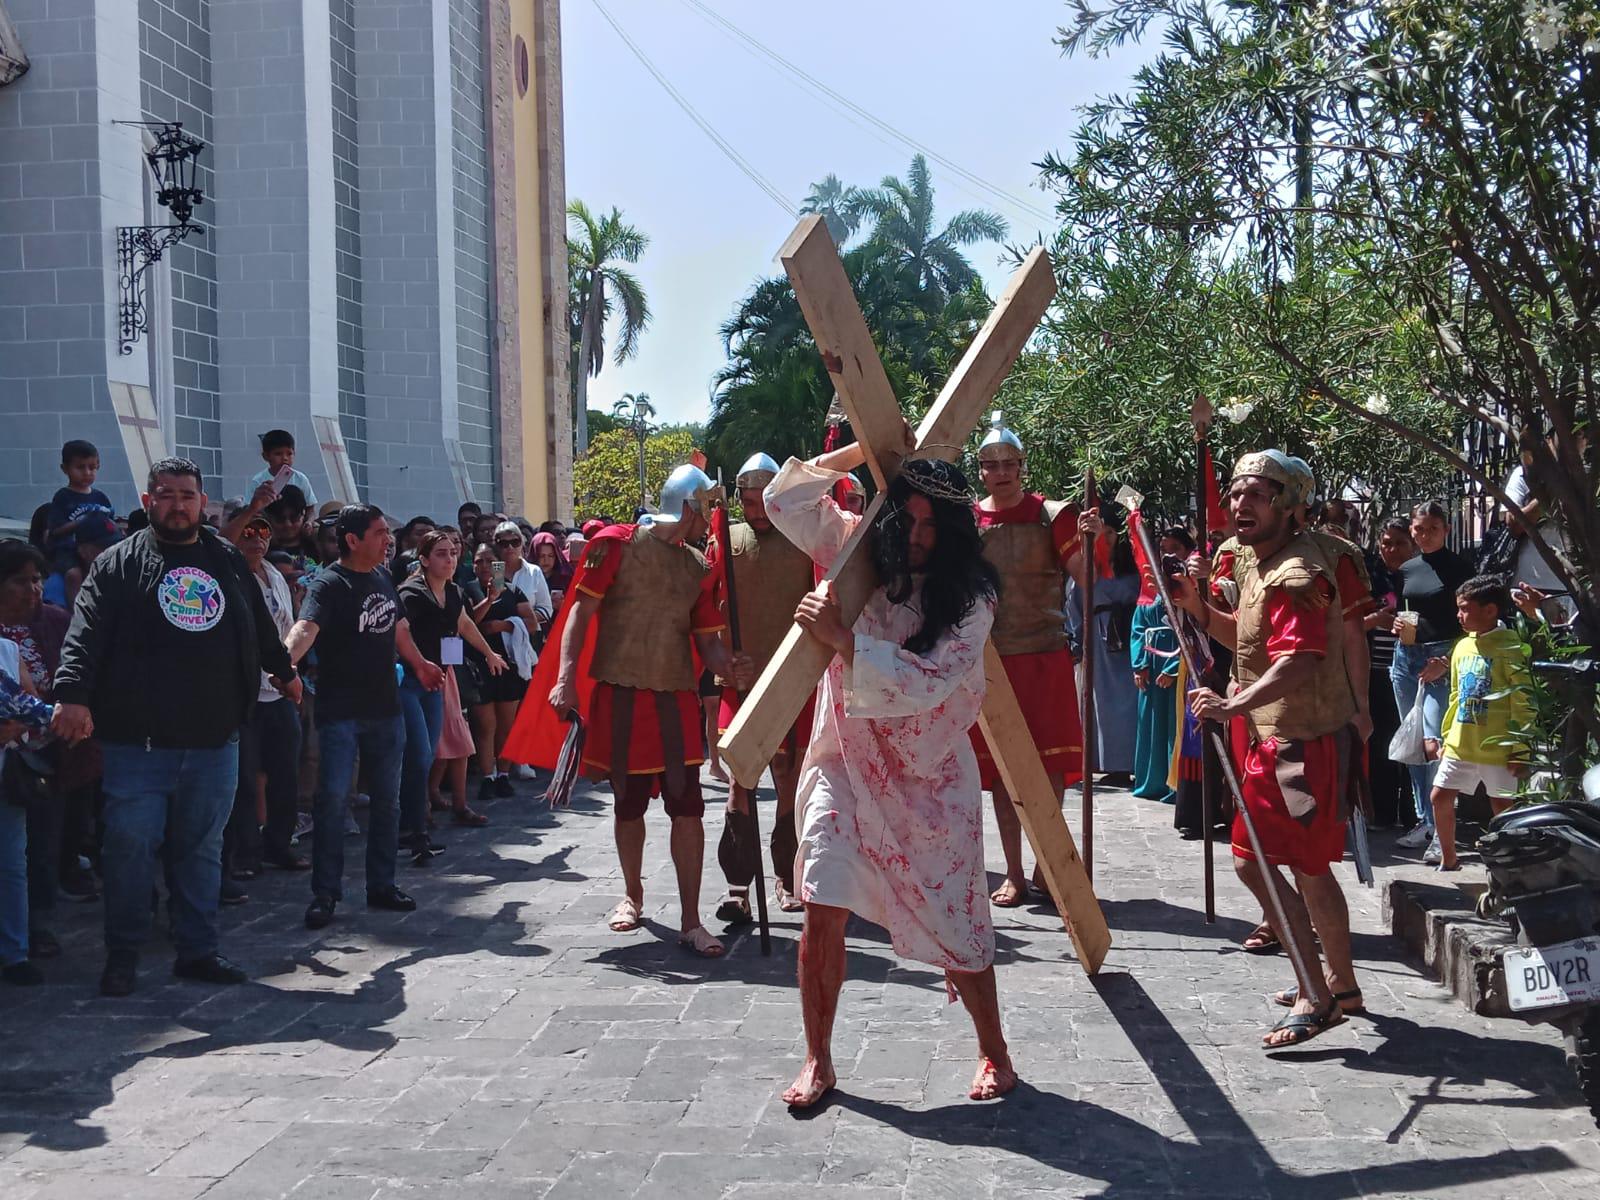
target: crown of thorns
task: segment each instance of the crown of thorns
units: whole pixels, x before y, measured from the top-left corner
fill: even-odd
[[[970,504],[972,499],[971,489],[965,476],[954,464],[937,459],[913,458],[903,464],[901,475],[913,489],[930,498],[958,504]]]

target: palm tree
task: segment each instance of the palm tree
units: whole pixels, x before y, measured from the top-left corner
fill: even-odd
[[[576,418],[575,452],[582,453],[588,444],[587,395],[588,381],[603,369],[605,358],[605,327],[615,303],[620,305],[620,328],[614,358],[619,364],[633,355],[652,314],[638,278],[618,264],[637,262],[650,242],[648,236],[623,221],[622,214],[614,206],[610,213],[597,219],[582,201],[574,200],[568,206],[569,229],[568,248],[572,285],[579,312],[578,370],[574,373]]]
[[[836,175],[830,173],[822,181],[813,184],[799,210],[801,214],[819,214],[823,216],[828,229],[836,244],[841,247],[855,234],[861,222],[860,190],[843,184]]]
[[[919,154],[913,158],[906,180],[886,176],[878,188],[854,192],[854,201],[860,212],[875,221],[869,239],[891,250],[934,307],[941,307],[951,296],[966,289],[978,276],[960,249],[981,241],[1000,241],[1006,236],[1008,225],[999,214],[977,209],[959,212],[934,234],[934,195],[926,160]]]

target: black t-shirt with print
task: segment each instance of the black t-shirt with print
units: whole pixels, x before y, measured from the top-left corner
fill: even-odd
[[[396,672],[396,628],[402,612],[390,574],[382,568],[363,574],[337,564],[319,571],[308,587],[299,617],[319,627],[315,644],[318,671],[315,715],[318,722],[351,719],[365,720],[393,717],[400,712]]]
[[[243,693],[235,634],[228,625],[244,616],[230,611],[223,587],[214,575],[219,559],[199,542],[176,544],[156,541],[164,566],[153,597],[163,620],[149,622],[150,650],[162,673],[152,685],[169,694],[184,697],[218,697],[218,703],[156,706],[150,738],[155,745],[211,748],[223,746],[239,729],[244,715],[236,699]],[[163,715],[170,713],[174,724],[169,729]]]
[[[445,582],[443,606],[439,603],[422,572],[415,572],[401,585],[398,592],[415,642],[422,657],[436,664],[441,662],[441,642],[444,637],[458,636],[459,619],[463,609],[462,590],[451,580]]]

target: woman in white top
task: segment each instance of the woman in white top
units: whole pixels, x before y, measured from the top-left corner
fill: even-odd
[[[523,531],[514,521],[506,520],[497,526],[494,533],[493,548],[496,558],[505,564],[505,585],[520,592],[529,601],[537,621],[525,631],[536,651],[529,656],[535,660],[540,631],[550,620],[554,610],[549,587],[542,571],[523,556],[526,543]],[[535,775],[531,767],[502,761],[498,763],[499,770],[517,778],[530,779]],[[507,648],[511,647],[511,634],[507,634]],[[510,724],[503,726],[509,732]]]

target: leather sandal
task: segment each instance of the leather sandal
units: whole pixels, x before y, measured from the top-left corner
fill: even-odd
[[[681,933],[678,940],[680,946],[703,958],[721,958],[725,953],[725,946],[703,926],[698,926],[694,929]]]
[[[1346,1015],[1368,1015],[1361,989],[1356,988],[1345,991],[1332,993],[1332,998]],[[1282,1007],[1291,1008],[1299,1002],[1300,992],[1298,985],[1293,985],[1274,994],[1272,998],[1274,1003]]]
[[[1290,1034],[1289,1040],[1276,1043],[1263,1042],[1263,1049],[1269,1053],[1280,1051],[1300,1045],[1345,1022],[1346,1017],[1335,1002],[1322,1012],[1310,1013],[1287,1013],[1267,1034],[1286,1032]]]
[[[614,908],[608,918],[608,927],[615,932],[626,932],[638,929],[641,923],[641,907],[629,897],[624,897]]]

